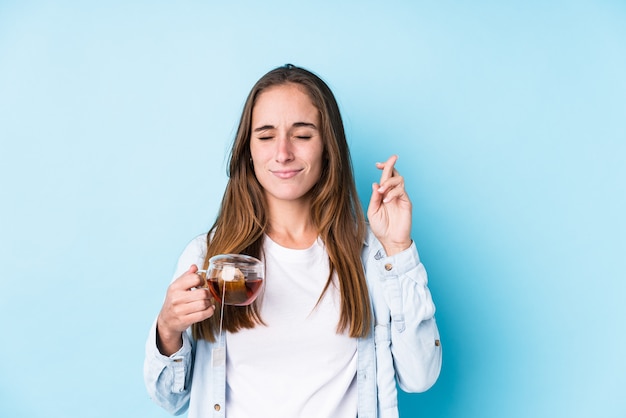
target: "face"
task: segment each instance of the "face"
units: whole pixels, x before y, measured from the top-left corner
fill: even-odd
[[[263,91],[258,97],[252,113],[250,148],[255,175],[265,191],[268,203],[285,202],[304,202],[307,194],[319,179],[322,171],[323,144],[320,131],[320,119],[319,112],[303,88],[296,84],[291,83],[272,87]]]

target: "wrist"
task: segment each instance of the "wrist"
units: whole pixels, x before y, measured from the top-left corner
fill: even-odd
[[[168,331],[166,327],[160,326],[159,321],[157,321],[156,336],[156,344],[158,349],[160,353],[166,356],[170,356],[178,351],[183,345],[182,337],[182,333],[178,332],[174,332]]]
[[[400,243],[386,244],[382,244],[384,249],[387,256],[392,256],[406,250],[411,246],[413,242],[412,240],[408,240],[407,242]]]

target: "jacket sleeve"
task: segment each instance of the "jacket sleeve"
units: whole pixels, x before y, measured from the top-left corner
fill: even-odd
[[[191,339],[187,333],[183,333],[183,347],[176,353],[168,357],[161,354],[156,346],[156,320],[152,325],[146,345],[146,350],[144,364],[144,381],[149,395],[155,403],[171,413],[177,415],[186,411],[189,404],[189,399],[193,361],[193,352]]]
[[[375,295],[371,295],[377,327],[386,326],[390,337],[394,368],[400,389],[409,392],[423,392],[430,388],[437,380],[441,369],[442,353],[439,334],[434,315],[435,307],[429,290],[426,271],[420,260],[414,243],[406,251],[388,257],[378,240],[370,241],[372,246],[366,267],[374,282],[371,288]]]
[[[149,395],[154,402],[169,412],[176,415],[181,414],[186,411],[189,405],[189,397],[191,389],[194,357],[194,343],[189,331],[183,333],[183,346],[179,351],[168,357],[161,354],[157,347],[156,340],[156,319],[149,332],[145,348],[144,371],[144,381]],[[188,244],[179,259],[172,281],[178,277],[188,269],[191,264],[202,263],[206,250],[205,235],[197,237]]]

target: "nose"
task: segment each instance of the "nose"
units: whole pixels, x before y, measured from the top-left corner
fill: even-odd
[[[287,134],[282,134],[277,138],[276,145],[276,152],[275,157],[276,161],[282,163],[291,161],[294,157],[293,152],[293,145],[289,138]]]

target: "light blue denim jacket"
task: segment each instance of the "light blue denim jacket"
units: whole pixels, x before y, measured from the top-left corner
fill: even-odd
[[[441,367],[442,353],[437,326],[434,318],[435,308],[428,288],[426,271],[421,263],[414,243],[405,251],[388,257],[379,242],[369,230],[361,256],[364,267],[375,320],[368,337],[358,339],[357,346],[358,359],[357,370],[358,418],[388,418],[398,417],[397,396],[397,386],[408,392],[422,392],[430,388],[438,378]],[[161,355],[156,345],[156,320],[150,331],[146,346],[146,353],[144,365],[144,379],[150,397],[159,405],[173,414],[180,414],[189,409],[189,418],[210,417],[225,418],[225,359],[219,350],[213,355],[214,344],[204,340],[194,341],[189,332],[183,334],[183,347],[176,353],[168,357]],[[175,278],[185,272],[191,264],[202,264],[206,250],[206,234],[192,240],[180,257]]]

